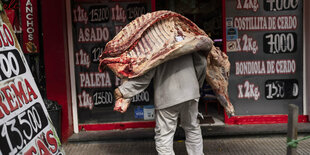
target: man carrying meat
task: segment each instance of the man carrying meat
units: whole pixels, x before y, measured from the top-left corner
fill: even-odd
[[[173,141],[174,135],[177,125],[178,116],[180,115],[180,119],[181,125],[185,132],[186,140],[185,142],[187,151],[189,155],[199,155],[203,154],[203,143],[200,125],[197,119],[198,111],[198,101],[200,96],[199,89],[201,87],[206,76],[206,57],[200,52],[194,52],[194,53],[181,56],[177,58],[168,61],[154,68],[143,75],[129,80],[125,82],[115,90],[115,95],[116,99],[122,98],[126,99],[131,98],[142,91],[147,88],[151,80],[154,79],[154,88],[155,118],[156,122],[155,133],[155,143],[158,154],[163,154],[167,155],[174,154],[173,147]]]

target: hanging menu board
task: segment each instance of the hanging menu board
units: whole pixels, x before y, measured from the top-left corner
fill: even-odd
[[[299,106],[299,113],[302,114],[303,108],[303,0],[225,0],[226,22],[226,48],[231,64],[231,76],[229,80],[229,95],[236,111],[236,115],[254,115],[277,114],[287,114],[287,104],[295,104]]]
[[[151,8],[151,0],[136,0],[125,1],[104,1],[100,3],[84,2],[74,2],[72,12],[73,30],[74,52],[77,104],[79,123],[99,123],[123,121],[144,120],[144,117],[139,116],[144,116],[143,109],[150,108],[147,105],[153,104],[152,89],[150,88],[133,97],[132,102],[127,112],[123,114],[113,111],[114,104],[115,100],[113,92],[121,83],[120,79],[114,75],[112,71],[107,69],[102,72],[98,72],[99,57],[107,42],[111,40],[117,33],[131,21],[145,13],[150,12]]]
[[[9,20],[4,11],[0,9],[0,87],[0,155],[21,154],[56,154],[60,155],[64,153],[62,149],[61,144],[55,129],[52,124],[52,121],[48,114],[47,110],[27,63]]]

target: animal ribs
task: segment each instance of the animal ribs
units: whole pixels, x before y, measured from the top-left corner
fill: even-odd
[[[182,55],[201,50],[209,51],[212,47],[213,41],[208,37],[204,31],[199,28],[192,22],[179,14],[169,11],[158,11],[156,12],[146,14],[139,17],[127,25],[106,45],[105,49],[100,57],[100,61],[99,70],[102,70],[106,65],[118,76],[122,78],[131,78],[139,76],[143,74],[152,68],[164,62]]]

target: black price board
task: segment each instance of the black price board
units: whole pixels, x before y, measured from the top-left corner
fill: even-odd
[[[0,65],[0,155],[15,154],[38,154],[38,152],[46,154],[57,154],[59,155],[64,154],[60,141],[44,103],[27,63],[9,20],[6,15],[4,10],[0,10]]]
[[[279,80],[267,80],[265,84],[265,96],[267,100],[287,99],[295,99],[297,98],[299,94],[298,90],[299,90],[298,80],[294,79],[281,79]]]
[[[0,134],[1,132],[0,141],[1,143],[0,148],[1,149],[3,154],[8,154],[15,149],[18,153],[21,149],[22,151],[23,146],[29,144],[33,138],[43,130],[48,125],[48,121],[47,118],[44,113],[41,104],[37,103],[35,103],[35,104],[8,121],[0,126]]]
[[[226,49],[231,65],[231,71],[229,82],[229,96],[236,111],[236,115],[256,115],[279,114],[288,114],[287,104],[295,104],[299,106],[299,113],[302,114],[303,110],[303,22],[303,0],[225,0],[226,45]]]
[[[131,105],[125,114],[121,115],[113,110],[115,100],[114,95],[114,89],[118,87],[121,83],[121,81],[112,71],[107,69],[102,72],[98,72],[99,57],[107,42],[113,39],[116,34],[131,21],[138,17],[151,11],[151,0],[127,0],[114,2],[112,1],[107,1],[99,3],[89,2],[75,2],[72,6],[73,35],[74,51],[75,78],[76,80],[76,92],[79,123],[99,123],[123,121],[130,121],[135,120],[134,105],[148,105],[153,104],[153,91],[150,87],[141,93],[133,97]]]

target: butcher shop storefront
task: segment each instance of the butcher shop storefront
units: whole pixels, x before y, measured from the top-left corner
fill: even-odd
[[[299,122],[308,122],[309,108],[307,91],[310,87],[306,80],[310,76],[308,59],[310,59],[309,50],[309,19],[305,19],[306,13],[309,17],[310,4],[304,0],[280,0],[276,1],[260,0],[222,0],[220,4],[217,0],[208,1],[178,0],[167,1],[161,0],[136,0],[106,1],[66,0],[68,37],[72,109],[73,127],[75,134],[82,130],[104,130],[155,127],[154,117],[153,92],[152,84],[144,91],[133,97],[128,110],[124,114],[113,111],[115,100],[113,91],[121,84],[121,80],[110,70],[98,71],[99,57],[105,46],[117,33],[131,21],[143,14],[158,10],[170,10],[182,14],[191,20],[207,33],[217,46],[227,53],[231,65],[228,91],[230,100],[235,110],[235,116],[228,117],[219,102],[212,97],[213,93],[209,91],[207,83],[202,90],[202,95],[198,110],[208,119],[200,122],[205,125],[216,124],[220,125],[241,124],[258,124],[287,123],[288,104],[296,104],[299,108]]]

